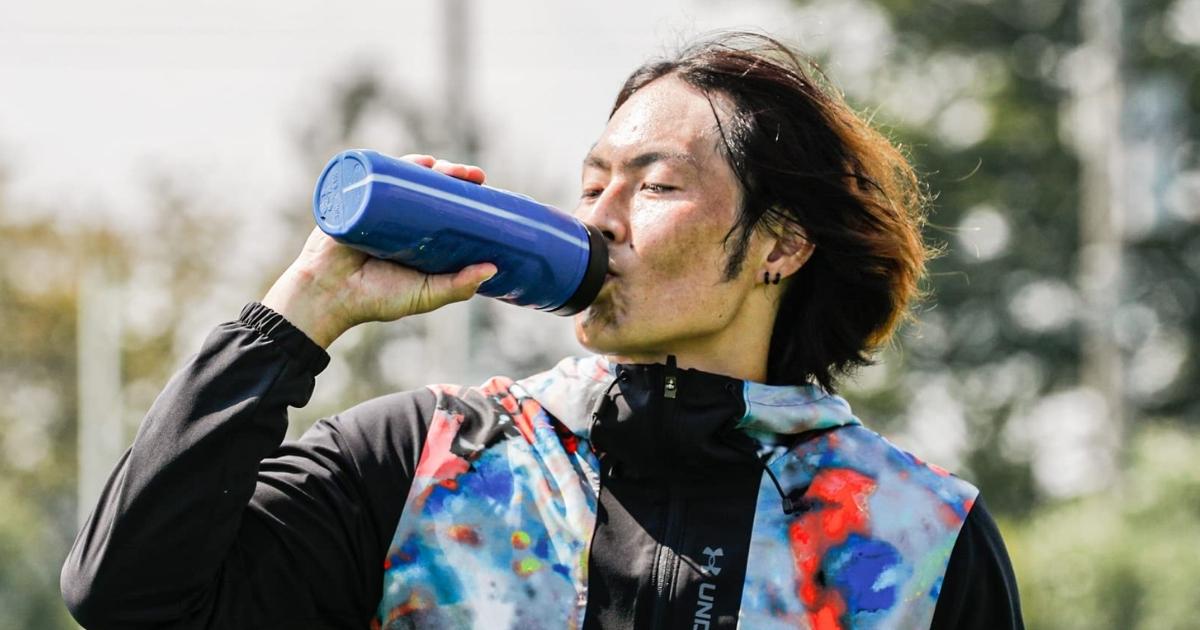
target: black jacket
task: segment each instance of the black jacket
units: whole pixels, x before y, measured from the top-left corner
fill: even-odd
[[[73,615],[86,628],[159,628],[561,627],[580,622],[585,627],[752,627],[771,620],[841,627],[901,627],[930,624],[929,617],[882,617],[901,592],[884,583],[904,572],[904,557],[884,542],[882,522],[845,523],[848,506],[834,505],[851,477],[823,476],[832,467],[803,468],[867,432],[851,421],[784,436],[736,424],[751,415],[749,385],[726,377],[667,366],[611,366],[608,379],[495,381],[476,389],[430,388],[378,398],[314,425],[298,442],[283,443],[288,406],[303,406],[329,357],[284,319],[261,305],[249,305],[237,321],[220,326],[156,401],[81,532],[62,570],[62,592]],[[1022,628],[1015,581],[1000,535],[978,496],[962,502],[951,540],[929,593],[933,628]],[[807,533],[830,528],[833,518],[841,528],[816,557]],[[553,408],[564,393],[593,411],[582,418]],[[781,554],[763,531],[768,520],[786,525]],[[539,523],[512,523],[514,515],[538,513]],[[877,570],[872,587],[864,592],[860,573]],[[480,608],[479,602],[515,602],[521,605]],[[536,455],[542,446],[556,449],[555,459]]]

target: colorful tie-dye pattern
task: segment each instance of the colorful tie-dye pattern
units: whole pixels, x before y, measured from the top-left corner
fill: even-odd
[[[595,517],[598,482],[595,456],[511,380],[495,378],[479,389],[495,406],[494,412],[516,426],[522,439],[506,439],[482,451],[469,462],[453,454],[450,447],[464,416],[449,411],[446,399],[460,394],[454,387],[434,386],[439,400],[403,514],[384,566],[384,594],[373,626],[385,628],[577,628],[582,622],[587,579],[584,561]]]
[[[373,628],[577,628],[587,603],[587,549],[595,522],[599,466],[587,443],[590,414],[614,378],[614,367],[598,356],[564,360],[550,371],[516,382],[499,377],[470,392],[487,398],[489,409],[453,403],[469,393],[454,386],[433,386],[438,402],[407,502],[384,566],[384,593]],[[760,489],[739,625],[748,628],[862,628],[928,627],[953,541],[976,493],[970,485],[911,457],[860,425],[844,400],[813,387],[776,387],[748,382],[744,389],[746,412],[738,426],[771,449],[778,435],[839,427],[788,451],[779,447],[769,465],[787,490],[804,488],[805,512],[785,517],[778,493],[765,475]],[[493,414],[491,421],[512,424],[518,437],[502,440],[465,458],[452,454],[465,413]]]
[[[778,491],[768,479],[761,484],[741,608],[741,624],[748,628],[809,628],[816,630],[851,628],[927,628],[931,623],[943,575],[960,528],[978,493],[974,487],[937,467],[923,463],[862,426],[851,425],[824,434],[777,455],[769,464],[787,494],[796,491],[803,495],[801,512],[790,516],[782,513]]]

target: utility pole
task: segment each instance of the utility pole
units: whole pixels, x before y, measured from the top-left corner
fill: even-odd
[[[442,96],[441,104],[445,111],[451,147],[455,153],[447,158],[473,164],[478,160],[479,138],[474,120],[472,102],[471,32],[469,0],[443,0],[439,5],[441,9],[443,40]],[[447,306],[439,310],[426,320],[425,358],[430,382],[474,382],[483,376],[474,373],[471,367],[474,347],[471,342],[475,323],[482,315],[477,299]]]
[[[468,162],[477,161],[479,150],[479,136],[475,121],[473,102],[473,47],[470,0],[444,0],[441,4],[443,8],[444,60],[442,104],[445,108],[447,121],[450,126],[451,138],[455,150],[462,152],[461,159]]]
[[[77,479],[78,523],[81,527],[99,497],[107,478],[125,448],[121,374],[122,299],[109,270],[101,263],[87,265],[81,275],[77,305],[78,427],[77,443],[78,475]]]
[[[1114,473],[1118,469],[1127,426],[1121,353],[1115,339],[1113,324],[1120,303],[1125,163],[1121,121],[1125,88],[1122,79],[1123,18],[1120,0],[1085,0],[1080,9],[1080,24],[1089,66],[1077,76],[1072,90],[1075,110],[1075,141],[1080,161],[1080,229],[1079,284],[1084,306],[1081,383],[1102,396],[1106,404],[1108,425],[1118,452],[1111,452]]]

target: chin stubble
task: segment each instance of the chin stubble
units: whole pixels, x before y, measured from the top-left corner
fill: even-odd
[[[585,313],[583,325],[585,326],[598,327],[602,329],[611,327],[615,325],[620,313],[620,310],[613,295],[611,293],[607,295],[601,294],[593,304],[591,304]]]

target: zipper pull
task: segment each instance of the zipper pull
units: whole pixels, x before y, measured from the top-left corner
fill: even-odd
[[[666,375],[664,381],[664,397],[670,399],[675,399],[677,394],[676,357],[673,355],[668,355],[667,362]]]

